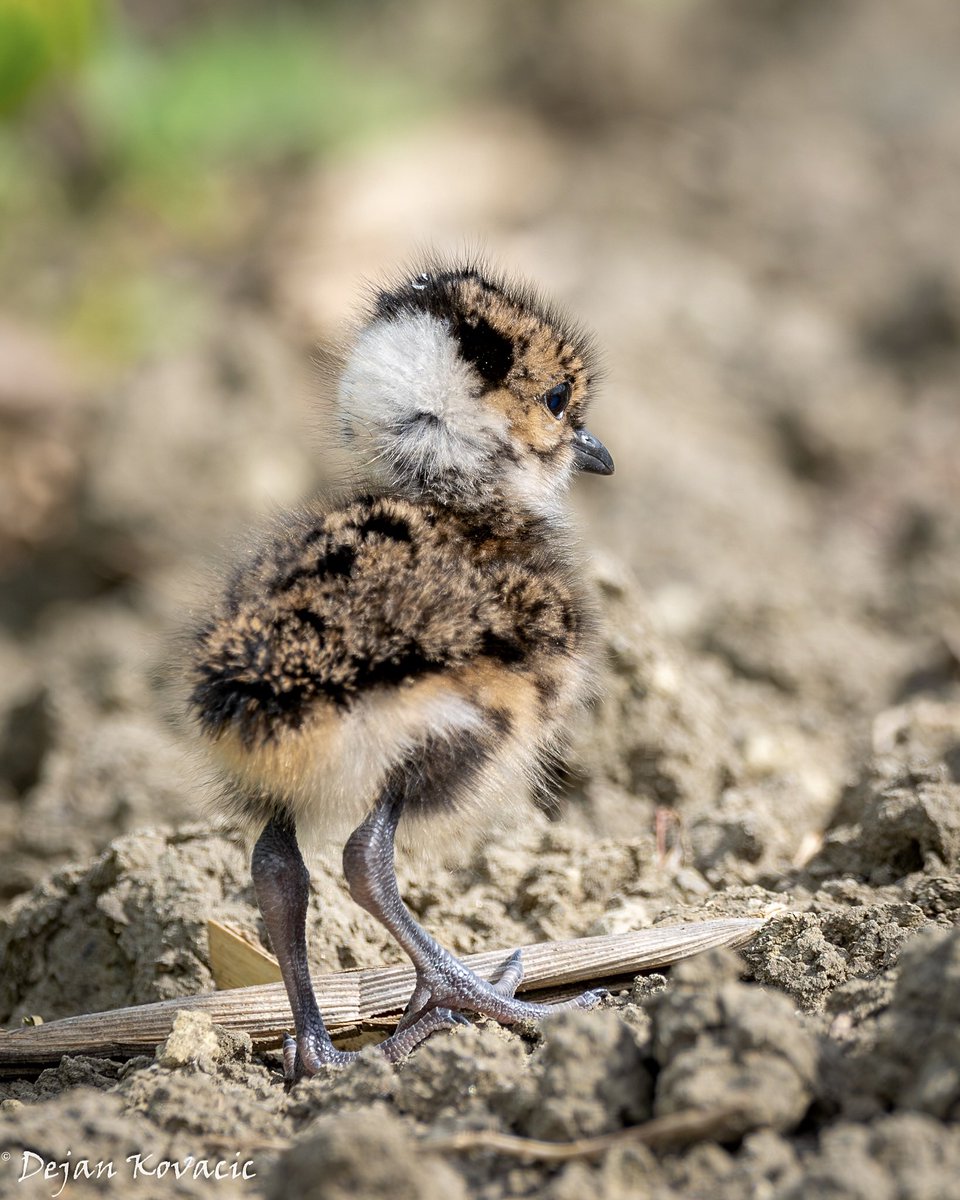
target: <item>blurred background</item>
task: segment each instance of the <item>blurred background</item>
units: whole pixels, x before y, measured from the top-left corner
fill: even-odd
[[[92,852],[125,828],[197,815],[196,790],[180,763],[177,733],[151,680],[170,652],[164,636],[186,618],[191,579],[252,520],[301,498],[320,482],[312,347],[338,343],[362,299],[362,281],[396,270],[423,244],[454,251],[480,243],[496,262],[533,278],[596,331],[607,369],[590,424],[616,457],[615,479],[578,481],[575,501],[603,575],[638,580],[654,628],[697,664],[712,663],[774,701],[786,725],[817,731],[825,758],[802,778],[821,818],[884,707],[955,688],[960,647],[960,238],[960,8],[949,0],[532,0],[464,5],[432,0],[276,3],[235,0],[0,0],[0,900],[28,888],[54,864]],[[625,790],[644,788],[643,749]]]

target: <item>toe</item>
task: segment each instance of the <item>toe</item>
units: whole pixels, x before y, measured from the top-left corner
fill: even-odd
[[[606,989],[598,988],[588,990],[582,993],[571,1002],[572,1006],[583,1009],[589,1009],[597,1006],[611,993]]]
[[[297,1076],[297,1044],[295,1038],[287,1032],[283,1037],[282,1048],[282,1054],[284,1081],[289,1086],[296,1082]]]
[[[499,994],[512,997],[523,980],[524,972],[522,960],[522,951],[518,948],[510,957],[505,964],[497,981],[493,986]]]
[[[410,1024],[399,1027],[391,1037],[380,1043],[379,1049],[389,1061],[396,1062],[404,1058],[418,1045],[433,1033],[449,1029],[459,1025],[470,1025],[471,1023],[463,1014],[445,1007],[437,1007],[429,1010]]]

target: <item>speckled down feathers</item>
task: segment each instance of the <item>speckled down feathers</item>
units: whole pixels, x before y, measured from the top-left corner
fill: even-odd
[[[589,381],[588,343],[520,289],[506,290],[475,272],[434,270],[379,296],[375,312],[346,361],[339,397],[340,431],[360,457],[367,489],[335,507],[308,506],[281,519],[230,576],[221,599],[194,632],[189,668],[190,710],[234,785],[227,793],[229,813],[255,828],[276,812],[288,812],[307,841],[312,831],[337,836],[364,817],[388,781],[405,792],[405,826],[413,816],[449,817],[448,825],[489,821],[515,807],[555,760],[572,714],[590,690],[593,622],[561,502],[574,462],[573,432],[582,425]],[[545,410],[542,393],[562,380],[569,389],[569,413],[560,421]]]
[[[452,672],[482,658],[534,683],[545,705],[557,695],[552,679],[558,660],[581,651],[585,628],[584,601],[552,534],[542,521],[488,523],[486,519],[471,519],[431,504],[416,505],[394,498],[363,497],[331,513],[307,510],[287,519],[250,564],[234,573],[221,608],[197,631],[193,702],[204,729],[215,737],[230,725],[249,748],[278,737],[283,731],[299,729],[318,705],[347,710],[375,686],[399,686],[435,672]]]

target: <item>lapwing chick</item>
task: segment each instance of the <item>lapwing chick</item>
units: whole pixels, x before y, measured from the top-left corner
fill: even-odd
[[[475,266],[434,265],[379,293],[342,367],[330,431],[353,455],[359,484],[337,504],[308,506],[279,520],[231,576],[219,602],[192,635],[189,667],[191,712],[230,780],[228,807],[257,836],[251,869],[257,898],[289,997],[296,1032],[285,1053],[288,1080],[353,1057],[333,1047],[310,983],[305,933],[309,880],[298,840],[343,829],[343,868],[352,898],[383,924],[414,963],[417,984],[397,1031],[380,1046],[395,1061],[433,1031],[463,1020],[462,1012],[484,1013],[502,1023],[536,1020],[557,1007],[523,1002],[513,995],[523,973],[518,951],[493,986],[467,969],[416,922],[398,893],[394,845],[431,846],[467,825],[491,823],[542,783],[560,751],[572,716],[591,691],[599,668],[591,611],[565,508],[568,485],[577,470],[612,475],[612,456],[584,426],[593,373],[588,339],[534,292]],[[589,1007],[600,993],[588,992],[567,1004]]]

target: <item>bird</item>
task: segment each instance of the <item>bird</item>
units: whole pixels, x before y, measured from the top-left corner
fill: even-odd
[[[566,495],[576,472],[612,475],[613,457],[584,424],[597,375],[593,338],[531,286],[475,261],[422,260],[398,278],[374,287],[358,330],[344,355],[324,435],[343,447],[352,464],[350,485],[332,501],[308,501],[254,537],[188,635],[188,712],[229,786],[223,790],[225,813],[250,832],[252,886],[290,1001],[295,1031],[283,1043],[287,1083],[355,1056],[334,1046],[322,1019],[309,976],[305,924],[310,882],[301,847],[332,830],[344,831],[343,872],[351,897],[383,924],[414,964],[416,985],[396,1031],[379,1045],[387,1059],[398,1062],[431,1033],[463,1022],[470,1011],[506,1024],[539,1020],[559,1006],[524,1002],[514,995],[523,972],[521,951],[512,954],[494,985],[471,972],[417,922],[399,894],[395,850],[431,847],[518,809],[562,757],[573,719],[595,691],[599,674],[597,623]],[[603,993],[591,990],[562,1004],[584,1008],[596,1004]]]

